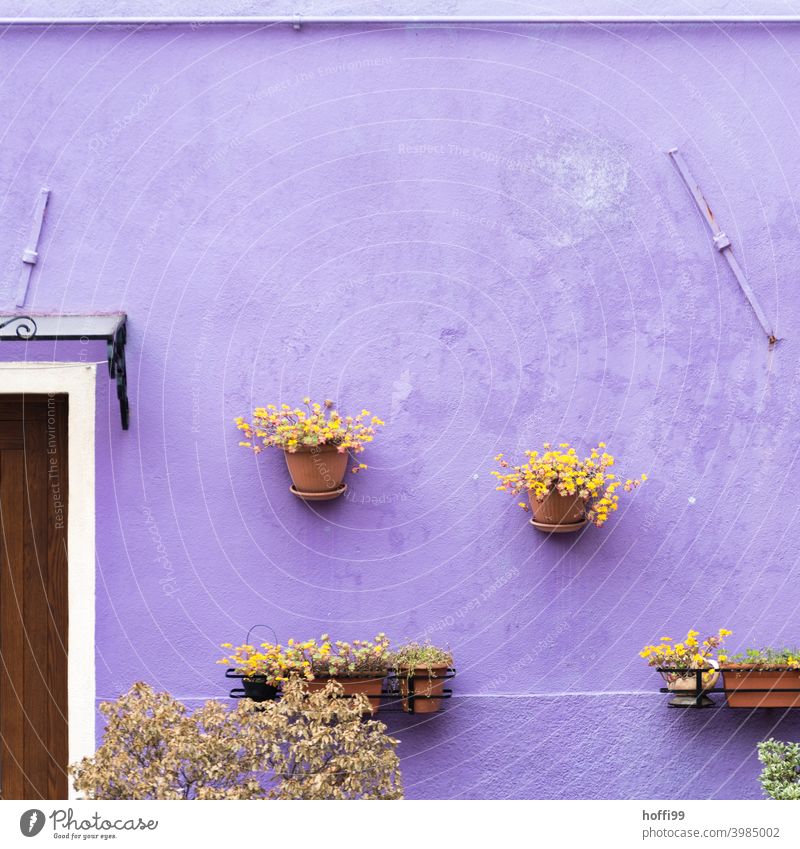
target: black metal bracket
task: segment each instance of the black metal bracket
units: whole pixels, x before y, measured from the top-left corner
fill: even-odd
[[[431,696],[414,693],[414,676],[407,678],[408,692],[404,695],[400,693],[399,680],[406,677],[399,674],[395,671],[391,671],[383,679],[390,685],[381,689],[380,699],[387,699],[381,706],[381,712],[402,712],[408,714],[415,714],[414,706],[415,700],[445,699],[452,698],[452,689],[444,688],[441,694]],[[233,699],[240,699],[248,697],[244,688],[232,688],[229,692],[229,697]],[[231,679],[241,679],[246,677],[243,673],[237,672],[235,668],[228,668],[225,673],[225,677]],[[436,676],[440,679],[451,679],[455,677],[456,669],[450,666],[444,676]],[[339,698],[355,698],[355,695],[343,694]],[[367,697],[371,703],[373,699],[378,700],[378,695]],[[402,707],[402,702],[408,702],[408,710]],[[279,692],[276,698],[280,698]]]
[[[127,374],[125,352],[127,337],[127,316],[124,312],[103,314],[67,315],[14,315],[0,316],[0,341],[79,341],[84,342],[98,340],[106,341],[109,378],[115,381],[123,431],[129,429],[129,403],[127,391]]]
[[[655,669],[660,673],[692,673],[695,677],[695,687],[682,691],[671,690],[667,687],[660,687],[659,692],[668,693],[675,697],[683,696],[692,699],[692,703],[686,704],[677,703],[674,699],[668,703],[668,707],[675,708],[688,708],[697,709],[718,707],[718,704],[711,699],[708,694],[734,692],[730,689],[725,687],[703,687],[702,676],[712,670],[708,668],[703,669],[683,668],[659,668]],[[742,693],[800,693],[800,688],[763,688],[747,687]],[[781,672],[786,671],[787,667],[763,667],[756,671],[769,672]],[[719,670],[724,679],[725,669]]]
[[[0,322],[0,331],[16,323],[15,333],[17,337],[23,340],[27,340],[33,338],[37,329],[37,325],[34,319],[30,316],[18,315],[20,316],[2,317],[6,320]]]
[[[708,673],[709,669],[669,669],[657,668],[658,672],[663,673],[678,672],[693,673],[695,677],[695,688],[682,691],[671,690],[667,687],[660,688],[660,692],[672,694],[673,698],[667,705],[671,708],[690,708],[697,709],[713,707],[717,707],[716,703],[706,695],[710,692],[720,692],[721,690],[703,687],[703,675]],[[692,699],[690,703],[684,703],[677,700],[681,698]]]
[[[116,381],[117,396],[120,409],[121,426],[123,430],[129,430],[129,403],[127,391],[127,374],[125,352],[125,347],[127,339],[127,326],[126,321],[124,317],[117,327],[112,337],[108,339],[107,348],[109,378]]]

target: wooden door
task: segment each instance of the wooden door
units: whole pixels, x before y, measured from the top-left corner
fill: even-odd
[[[0,796],[4,799],[67,799],[67,525],[67,396],[51,395],[0,396]]]

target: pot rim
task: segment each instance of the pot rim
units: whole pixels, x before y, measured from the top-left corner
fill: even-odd
[[[318,452],[319,453],[329,453],[335,451],[338,453],[348,454],[348,449],[342,452],[338,451],[340,443],[334,442],[327,442],[322,444],[312,445],[306,445],[304,444],[296,446],[294,450],[281,446],[276,446],[286,454],[301,454]]]
[[[270,683],[270,681],[266,679],[261,680],[251,677],[243,677],[241,681],[254,685],[268,687],[276,690],[280,689],[279,682]]]
[[[591,497],[583,499],[577,492],[574,494],[563,494],[558,491],[556,487],[551,487],[542,498],[535,496],[534,497],[537,502],[541,503],[548,497],[554,494],[562,498],[575,499],[587,503],[593,499]],[[533,494],[533,489],[528,487],[527,492],[530,498]]]
[[[407,666],[398,666],[394,668],[397,673],[414,672],[414,677],[418,677],[418,675],[425,675],[430,671],[435,671],[442,670],[446,671],[450,669],[450,664],[444,663],[436,663],[438,664]],[[439,678],[444,676],[435,676]]]
[[[387,672],[375,671],[377,672],[360,675],[348,675],[337,673],[314,673],[314,679],[311,681],[326,679],[361,680],[366,681],[385,680]]]

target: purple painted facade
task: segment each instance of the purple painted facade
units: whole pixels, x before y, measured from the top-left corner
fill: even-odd
[[[291,28],[15,29],[0,35],[2,306],[12,310],[21,253],[37,191],[49,184],[52,196],[25,310],[128,312],[132,427],[122,433],[106,374],[98,370],[97,453],[97,695],[107,700],[142,678],[187,700],[226,696],[218,643],[242,640],[250,624],[269,623],[282,639],[330,633],[346,639],[386,631],[395,641],[424,636],[453,647],[459,672],[447,711],[421,721],[385,714],[400,744],[407,795],[416,798],[757,798],[755,743],[768,736],[800,740],[797,712],[672,711],[637,651],[659,635],[732,628],[731,647],[800,642],[795,541],[798,391],[798,112],[800,29],[787,27],[441,27]],[[382,415],[388,427],[363,457],[371,469],[350,479],[347,499],[309,506],[291,496],[281,455],[253,456],[238,447],[232,419],[260,403],[299,401],[306,394]],[[607,442],[623,473],[650,476],[603,528],[551,539],[534,532],[512,498],[494,490],[494,454],[517,456],[545,441]],[[772,351],[665,151],[681,148],[783,341]],[[2,359],[103,359],[103,348],[43,344],[0,347]]]

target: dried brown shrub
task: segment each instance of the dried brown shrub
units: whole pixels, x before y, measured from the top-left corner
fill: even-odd
[[[332,681],[324,690],[309,694],[304,683],[294,680],[286,683],[281,700],[257,704],[245,699],[233,710],[218,701],[209,701],[192,712],[167,693],[157,693],[145,683],[138,683],[115,702],[99,706],[107,721],[103,742],[92,758],[85,758],[72,767],[75,789],[88,799],[401,799],[403,793],[396,749],[398,741],[388,736],[383,722],[361,718],[370,705],[365,697],[341,698],[342,686]]]

